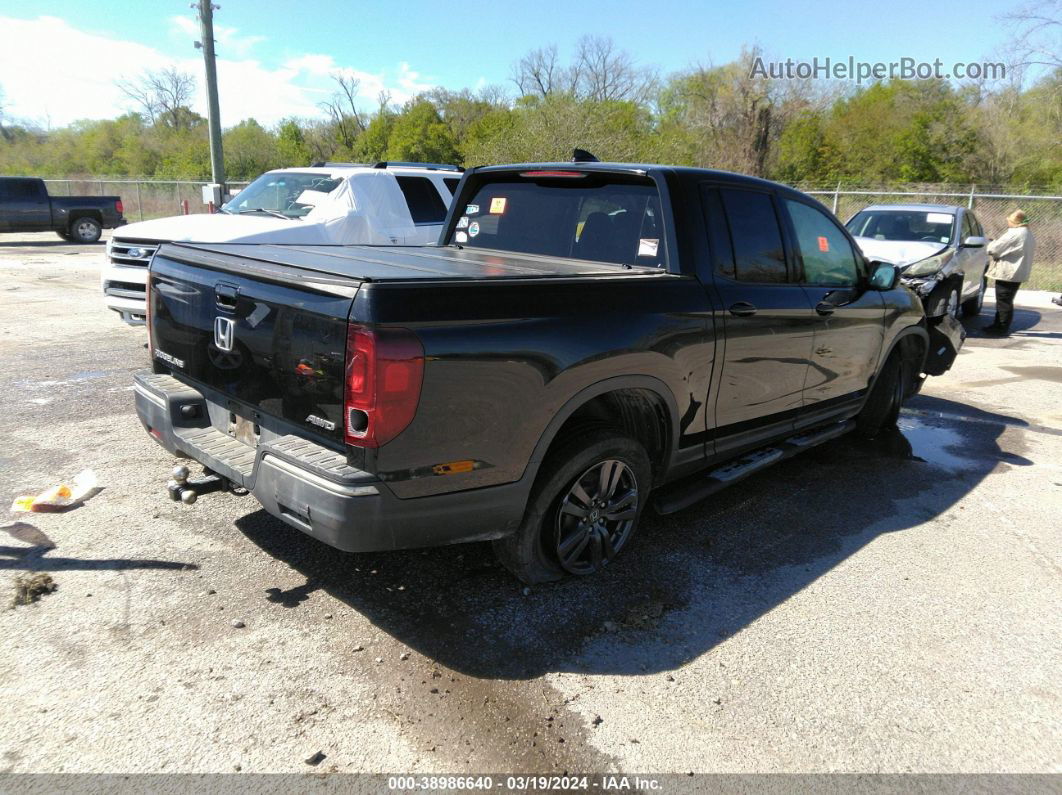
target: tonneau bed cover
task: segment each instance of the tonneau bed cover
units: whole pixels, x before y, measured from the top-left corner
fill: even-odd
[[[606,263],[519,253],[432,246],[366,246],[246,244],[208,244],[177,243],[164,246],[158,254],[163,257],[210,261],[202,263],[225,269],[227,258],[293,267],[317,273],[356,279],[363,282],[472,279],[522,279],[548,277],[615,276],[625,274],[664,274],[661,268],[641,266],[624,266]]]

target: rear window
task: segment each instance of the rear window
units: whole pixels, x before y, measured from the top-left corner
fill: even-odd
[[[660,203],[657,189],[650,179],[584,174],[570,177],[507,176],[503,179],[482,184],[462,208],[449,242],[464,246],[632,265],[660,266],[664,264]]]
[[[398,176],[396,178],[406,200],[414,224],[423,224],[442,223],[447,213],[447,208],[433,182],[425,177]]]
[[[456,195],[458,186],[460,182],[460,178],[444,178],[444,182],[452,195]]]

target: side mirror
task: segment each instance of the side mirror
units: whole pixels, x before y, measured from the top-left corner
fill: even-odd
[[[881,291],[885,291],[892,290],[896,285],[899,279],[899,270],[894,264],[882,262],[874,261],[870,263],[872,269],[869,281],[870,289]]]
[[[973,248],[985,247],[987,241],[985,237],[979,236],[969,236],[962,242],[962,247]]]

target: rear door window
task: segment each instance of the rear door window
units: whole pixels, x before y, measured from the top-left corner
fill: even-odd
[[[527,172],[524,176],[510,177],[482,184],[461,210],[450,242],[466,246],[630,265],[664,266],[665,260],[660,204],[657,188],[651,180],[623,175],[562,172],[565,177],[543,172]]]
[[[439,192],[431,180],[425,177],[405,176],[396,176],[397,182],[406,200],[414,224],[433,224],[442,223],[446,216],[447,208]]]
[[[725,188],[720,191],[729,226],[734,258],[734,269],[731,276],[739,281],[765,283],[783,283],[789,281],[781,232],[771,195],[767,193],[739,189]]]
[[[452,196],[456,195],[458,186],[460,182],[460,178],[444,178],[444,182],[450,192]]]

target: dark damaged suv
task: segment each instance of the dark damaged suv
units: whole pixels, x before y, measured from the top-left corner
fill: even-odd
[[[189,503],[208,490],[248,491],[271,515],[325,543],[347,551],[384,550],[492,539],[503,563],[528,583],[599,571],[628,545],[644,508],[675,512],[766,466],[852,429],[869,436],[895,421],[902,401],[919,389],[924,375],[946,371],[963,340],[953,318],[930,330],[917,296],[898,284],[895,267],[866,262],[844,227],[816,201],[788,187],[730,173],[664,166],[579,162],[484,167],[466,172],[437,247],[164,245],[150,264],[149,317],[153,371],[136,376],[137,411],[147,429],[167,450],[205,465],[202,479],[178,466],[169,493]]]

